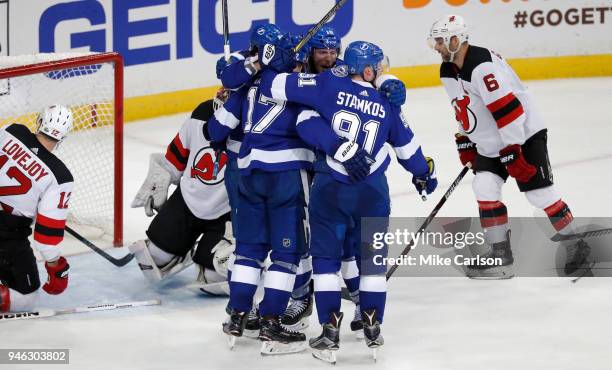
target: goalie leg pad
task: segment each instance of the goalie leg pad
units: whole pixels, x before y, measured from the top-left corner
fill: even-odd
[[[138,240],[128,247],[130,251],[136,259],[139,267],[147,279],[152,282],[158,282],[162,280],[162,274],[159,268],[155,263],[151,254],[148,248],[148,240]]]
[[[35,305],[38,300],[39,295],[38,291],[26,294],[23,294],[12,289],[8,289],[10,298],[8,311],[13,312],[24,312],[33,310]],[[2,310],[0,306],[0,313]]]

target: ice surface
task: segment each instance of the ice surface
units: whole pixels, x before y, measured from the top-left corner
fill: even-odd
[[[383,334],[386,342],[374,366],[363,342],[357,342],[347,326],[353,311],[352,303],[344,307],[347,321],[343,328],[337,368],[370,369],[374,368],[431,369],[612,369],[609,334],[612,330],[611,280],[603,278],[582,279],[577,285],[560,278],[522,278],[506,281],[474,281],[461,278],[393,278],[390,282]],[[68,315],[51,318],[0,323],[0,348],[70,348],[71,369],[245,369],[327,368],[331,366],[313,359],[309,353],[261,359],[257,341],[240,338],[234,351],[228,351],[221,329],[226,300],[198,295],[184,287],[195,278],[195,269],[191,268],[163,286],[153,287],[146,283],[134,262],[118,269],[95,254],[85,253],[68,257],[71,264],[70,287],[64,295],[50,296],[42,292],[39,307],[63,308],[92,304],[161,298],[163,305],[125,310]],[[609,186],[612,156],[609,108],[612,91],[612,78],[557,80],[528,83],[549,130],[549,149],[557,188],[576,216],[610,216],[612,201]],[[443,88],[409,90],[405,112],[427,155],[435,157],[440,184],[439,192],[423,203],[412,188],[409,175],[394,163],[388,172],[394,216],[426,216],[460,170],[453,139],[455,123]],[[146,174],[149,152],[163,152],[188,114],[183,114],[130,124],[125,127],[125,243],[144,237],[144,231],[149,222],[142,209],[130,209],[129,204]],[[468,174],[441,212],[440,216],[478,216]],[[511,216],[531,216],[534,210],[510,182],[504,189],[504,200]],[[314,316],[306,335],[318,335],[320,330]],[[70,252],[81,250],[74,241],[67,241]],[[40,365],[19,365],[17,369],[39,369]],[[118,256],[127,253],[126,248],[110,251]]]

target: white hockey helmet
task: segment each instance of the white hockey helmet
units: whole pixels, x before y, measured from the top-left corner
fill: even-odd
[[[39,114],[37,118],[37,133],[41,133],[59,142],[63,140],[72,129],[73,125],[73,119],[71,110],[65,106],[59,105],[53,105],[48,107],[47,107],[41,112]]]
[[[429,46],[434,49],[437,39],[441,38],[444,44],[450,53],[451,55],[451,62],[453,61],[455,53],[459,51],[460,46],[469,39],[467,26],[462,16],[456,15],[445,15],[434,22],[430,30],[428,41]],[[453,36],[457,37],[459,41],[459,47],[455,50],[451,50],[450,43]]]

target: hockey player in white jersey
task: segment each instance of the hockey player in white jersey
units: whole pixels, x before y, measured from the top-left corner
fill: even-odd
[[[32,222],[35,221],[33,243],[44,259],[48,278],[42,289],[49,294],[60,294],[67,288],[69,266],[65,258],[61,256],[59,245],[63,238],[69,202],[73,187],[73,177],[65,165],[52,152],[72,129],[72,112],[64,106],[56,105],[45,108],[37,117],[37,130],[34,135],[26,126],[19,124],[12,124],[0,130],[0,312],[20,312],[31,310],[37,299],[40,283],[36,261],[28,237],[32,232]]]
[[[231,262],[234,248],[231,227],[231,219],[227,193],[224,183],[224,176],[227,157],[225,153],[219,153],[219,168],[216,178],[213,171],[217,153],[205,138],[202,131],[205,123],[214,114],[213,99],[200,104],[182,126],[177,134],[168,146],[165,154],[155,153],[151,155],[149,172],[145,181],[132,203],[132,207],[144,207],[147,216],[154,216],[154,210],[159,211],[146,232],[148,239],[137,241],[128,248],[134,254],[145,277],[154,282],[167,278],[187,268],[194,262],[200,267],[197,281],[202,291],[216,295],[228,295],[227,276],[228,266]],[[175,184],[177,187],[168,200],[167,195],[170,184]]]
[[[491,248],[489,253],[504,260],[503,267],[474,266],[471,272],[475,277],[488,278],[509,278],[513,276],[513,257],[510,245],[510,233],[506,206],[502,202],[501,189],[509,175],[514,177],[520,190],[534,207],[544,210],[553,226],[561,234],[573,233],[572,213],[553,186],[553,177],[547,150],[547,130],[536,108],[532,97],[508,63],[494,51],[469,44],[467,27],[462,17],[455,15],[447,15],[436,21],[431,27],[429,39],[430,46],[441,55],[443,62],[440,69],[440,78],[449,97],[459,126],[459,131],[456,135],[457,147],[462,165],[471,165],[475,173],[473,188],[478,203],[481,225],[486,231],[486,241]],[[568,275],[575,273],[586,264],[591,248],[582,240],[566,243],[567,254],[564,272]]]

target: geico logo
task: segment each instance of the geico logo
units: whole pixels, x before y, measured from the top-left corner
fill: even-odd
[[[112,50],[122,54],[126,66],[166,61],[173,58],[178,59],[192,58],[198,47],[210,54],[223,54],[223,35],[217,31],[222,29],[221,24],[216,25],[216,20],[223,18],[216,13],[222,11],[217,0],[141,0],[137,1],[113,0],[83,0],[54,4],[44,10],[40,16],[38,34],[40,52],[56,52],[56,29],[63,23],[61,37],[66,37],[69,41],[70,48],[79,48],[88,47],[90,51],[101,52]],[[298,0],[250,0],[253,10],[271,8],[269,19],[252,19],[250,14],[255,14],[244,7],[236,9],[229,8],[231,46],[234,51],[248,48],[251,29],[257,25],[274,21],[283,31],[298,34],[305,34],[313,24],[302,25],[295,22],[293,18],[293,6]],[[339,37],[344,37],[352,27],[354,10],[353,0],[349,0],[338,12],[328,24],[334,27]],[[135,19],[134,14],[138,8],[138,14],[148,14],[144,8],[150,8],[158,14],[168,14],[172,12],[173,16],[164,16]],[[135,37],[147,39],[146,47],[133,47]],[[234,23],[242,26],[239,32],[232,31]],[[87,26],[83,26],[84,22],[75,23],[74,20],[86,20]],[[328,9],[320,9],[321,17]],[[313,16],[313,22],[319,21],[318,16]]]

